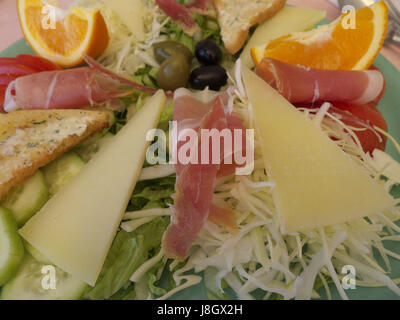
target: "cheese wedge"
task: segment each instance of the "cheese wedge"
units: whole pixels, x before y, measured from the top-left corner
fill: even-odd
[[[359,218],[376,214],[395,205],[395,201],[378,182],[372,179],[365,170],[343,151],[315,124],[286,100],[264,81],[248,69],[243,69],[243,75],[245,84],[254,114],[256,126],[261,139],[266,169],[272,181],[276,183],[274,198],[280,220],[283,233],[291,233],[324,226],[347,222]]]
[[[61,269],[94,287],[104,262],[139,176],[145,159],[146,151],[150,143],[146,138],[148,131],[156,127],[166,100],[164,93],[160,91],[152,97],[127,125],[115,136],[112,143],[108,144],[75,176],[69,181],[62,191],[58,193],[20,230],[20,234],[37,250]]]
[[[250,68],[254,66],[254,63],[251,56],[250,48],[261,46],[259,47],[264,48],[269,41],[293,32],[305,31],[311,29],[320,21],[324,19],[326,15],[325,11],[293,7],[286,6],[273,17],[266,21],[257,28],[247,44],[240,57],[244,65]]]
[[[141,0],[106,0],[105,2],[107,6],[111,8],[120,18],[125,25],[139,41],[143,41],[145,37],[144,23],[143,20],[144,10],[144,6]]]

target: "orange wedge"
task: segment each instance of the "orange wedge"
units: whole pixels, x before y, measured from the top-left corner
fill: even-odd
[[[95,58],[101,55],[108,46],[109,36],[106,24],[103,17],[98,9],[80,8],[71,8],[63,18],[55,21],[52,25],[49,17],[51,17],[50,10],[44,7],[44,0],[17,0],[17,6],[20,24],[26,40],[34,51],[39,55],[55,63],[64,67],[72,67],[83,63],[83,53]],[[50,3],[56,5],[54,0]]]
[[[380,1],[369,7],[359,9],[352,13],[345,13],[336,20],[330,24],[322,26],[307,32],[297,32],[273,40],[265,45],[257,47],[251,49],[251,54],[256,66],[260,63],[263,58],[271,58],[294,65],[300,65],[311,68],[337,70],[361,70],[368,69],[373,63],[382,47],[386,35],[388,22],[388,8],[384,1]],[[355,24],[351,25],[350,17],[354,17]]]

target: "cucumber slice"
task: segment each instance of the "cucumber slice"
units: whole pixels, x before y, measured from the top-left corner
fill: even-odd
[[[56,267],[50,265],[46,265],[38,262],[28,254],[26,254],[17,273],[14,278],[9,281],[2,289],[0,297],[1,300],[76,300],[81,298],[87,286],[85,283],[75,278]],[[51,288],[52,282],[54,280],[55,288]]]
[[[23,239],[23,244],[25,248],[25,249],[34,259],[40,263],[47,265],[51,265],[53,263],[48,259],[41,253],[28,242],[27,241]]]
[[[18,226],[22,226],[26,222],[36,213],[38,212],[49,199],[49,192],[42,171],[37,171],[34,175],[21,185],[12,189],[1,202],[1,206],[10,209],[14,215]]]
[[[54,161],[48,165],[42,168],[44,175],[46,181],[49,187],[49,191],[51,195],[55,194],[74,176],[85,166],[85,162],[79,155],[74,152],[68,152],[58,159]]]
[[[10,210],[4,208],[0,208],[0,286],[7,282],[10,278],[12,278],[17,271],[22,259],[24,254],[24,250],[20,236],[19,236],[16,222],[12,213]]]
[[[75,151],[87,162],[92,159],[94,155],[98,153],[101,149],[111,141],[114,136],[115,135],[110,132],[108,132],[103,135],[104,136],[92,138],[88,140],[83,144],[76,148]]]

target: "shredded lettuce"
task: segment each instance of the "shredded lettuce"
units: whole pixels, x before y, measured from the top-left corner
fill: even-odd
[[[163,110],[161,114],[159,124],[158,126],[159,128],[165,130],[163,131],[167,131],[169,127],[169,122],[173,120],[173,116],[174,106],[173,101],[170,101]],[[167,146],[168,148],[168,143]]]
[[[230,300],[230,299],[226,293],[225,295],[224,289],[228,288],[228,284],[224,281],[221,282],[223,283],[218,283],[218,269],[217,269],[213,267],[209,267],[211,268],[207,268],[204,272],[204,282],[207,292],[207,297],[211,300]]]
[[[175,174],[171,176],[159,179],[142,181],[138,183],[132,196],[130,204],[128,208],[129,211],[135,211],[144,209],[159,208],[166,208],[173,203],[172,195],[175,191],[174,188],[176,179]]]
[[[130,233],[121,230],[117,235],[109,252],[95,287],[89,289],[85,294],[85,298],[93,300],[99,300],[108,299],[113,296],[122,288],[122,294],[126,293],[132,296],[133,292],[126,292],[126,287],[130,282],[129,280],[133,273],[146,261],[154,255],[156,251],[160,248],[162,236],[168,225],[169,219],[160,217]]]
[[[208,39],[212,40],[222,47],[224,46],[222,39],[220,27],[218,21],[214,18],[209,17],[200,15],[201,14],[196,14],[194,15],[195,21],[200,28],[201,31],[200,40]]]
[[[150,293],[155,296],[161,296],[166,294],[167,292],[167,290],[163,288],[156,285],[159,279],[157,277],[154,273],[149,273],[149,277],[148,281],[149,289]]]
[[[130,300],[136,300],[137,298],[137,288],[133,285],[129,284],[125,287],[123,287],[117,292],[112,296],[111,295],[110,300],[117,300],[121,301]]]
[[[157,79],[158,69],[159,68],[155,67],[149,65],[145,65],[137,70],[134,75],[134,79],[139,83],[143,85],[154,89],[158,89]]]

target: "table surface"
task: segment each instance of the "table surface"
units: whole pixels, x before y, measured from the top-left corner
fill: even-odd
[[[18,40],[23,37],[19,24],[16,9],[16,0],[0,0],[0,52]],[[328,19],[335,19],[340,13],[339,9],[332,4],[327,0],[288,0],[288,3],[301,7],[305,7],[326,10]],[[382,54],[387,58],[400,70],[400,48],[393,45],[383,47]],[[73,2],[73,0],[60,0],[60,2],[63,7],[67,7],[69,3]]]

